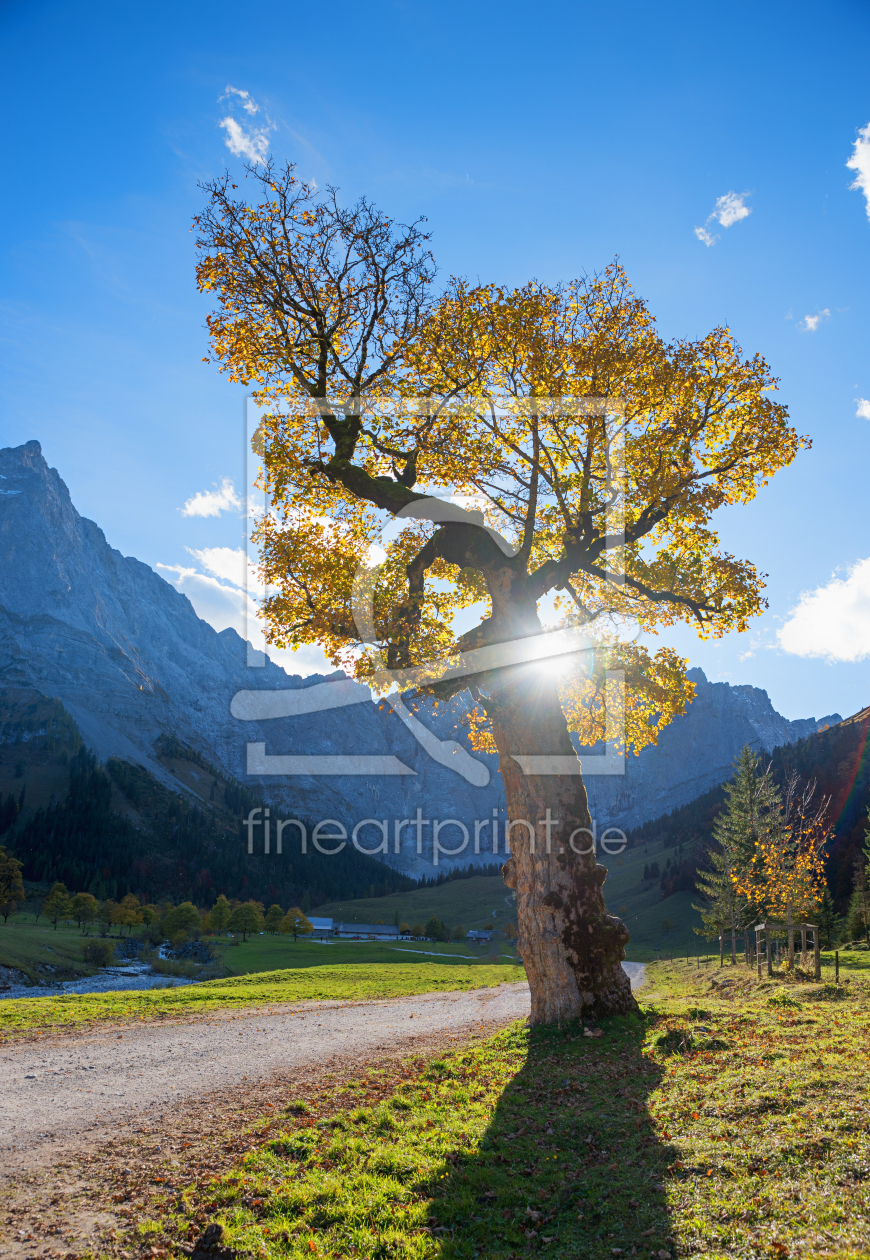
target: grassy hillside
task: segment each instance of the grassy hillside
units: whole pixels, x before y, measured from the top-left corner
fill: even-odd
[[[650,844],[626,851],[621,857],[599,857],[609,869],[604,891],[608,909],[624,919],[632,935],[626,957],[633,961],[649,961],[659,957],[686,955],[688,949],[693,955],[699,940],[692,929],[702,921],[691,905],[695,893],[679,892],[663,900],[658,880],[643,880],[644,865],[655,859],[663,866],[668,854],[662,844]],[[474,878],[381,898],[330,903],[317,907],[318,914],[349,922],[392,922],[424,923],[433,915],[449,925],[475,929],[490,922],[502,931],[509,920],[516,923],[516,901],[499,876]],[[700,941],[701,952],[714,952],[714,945]],[[666,931],[662,924],[668,919],[670,926]]]
[[[84,939],[77,927],[60,923],[56,931],[44,920],[34,923],[32,914],[24,915],[19,914],[11,917],[5,927],[0,920],[0,966],[13,968],[25,974],[33,983],[47,984],[74,979],[92,973],[94,969],[84,963],[81,952]]]
[[[490,921],[497,927],[503,927],[509,919],[517,921],[514,898],[500,876],[477,876],[467,879],[450,881],[437,887],[395,893],[385,897],[330,902],[316,907],[316,914],[351,923],[394,923],[423,924],[434,915],[451,927],[477,928]]]
[[[663,900],[658,880],[643,880],[644,866],[655,860],[662,866],[668,857],[664,846],[647,844],[626,851],[619,857],[599,857],[609,870],[604,886],[605,899],[609,910],[623,919],[632,935],[625,954],[630,961],[651,961],[660,957],[683,957],[699,948],[702,954],[714,952],[714,945],[698,938],[692,929],[701,925],[700,915],[692,909],[691,901],[698,899],[696,894],[686,891],[676,893]]]

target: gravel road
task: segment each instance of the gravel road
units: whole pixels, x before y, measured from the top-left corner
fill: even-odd
[[[127,1025],[117,1029],[61,1034],[5,1047],[0,1053],[0,1163],[7,1166],[59,1141],[66,1144],[88,1131],[111,1129],[113,1121],[145,1112],[159,1119],[180,1100],[247,1083],[251,1085],[292,1068],[321,1070],[330,1062],[381,1057],[386,1053],[410,1053],[437,1034],[441,1038],[460,1037],[529,1015],[529,989],[525,982],[480,990],[363,1002],[323,1002],[264,1008],[254,1014],[234,1015],[221,1011],[188,1023]],[[643,964],[624,964],[635,989],[643,980]]]

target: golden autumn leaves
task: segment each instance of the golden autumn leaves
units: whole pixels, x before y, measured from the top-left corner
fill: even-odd
[[[513,546],[514,557],[476,555],[454,528],[423,521],[397,521],[373,585],[375,648],[396,667],[442,659],[459,648],[452,622],[456,613],[480,604],[484,616],[475,642],[497,642],[540,629],[537,607],[543,599],[568,623],[586,626],[600,644],[594,669],[566,674],[561,683],[563,711],[585,745],[605,735],[606,671],[626,673],[625,744],[639,751],[694,694],[681,658],[669,648],[650,654],[636,637],[684,621],[705,637],[742,629],[764,607],[762,578],[751,563],[722,549],[711,517],[722,506],[745,503],[806,444],[788,423],[786,409],[769,397],[777,384],[761,357],[744,358],[729,329],[719,327],[700,340],[665,342],[618,262],[598,276],[557,286],[533,282],[515,289],[450,280],[438,296],[433,292],[434,268],[422,229],[394,224],[364,201],[344,210],[331,190],[323,196],[272,166],[249,172],[264,194],[257,204],[236,198],[227,180],[208,185],[209,205],[199,219],[199,286],[218,300],[209,324],[213,353],[233,380],[256,384],[265,454],[263,476],[273,509],[259,529],[263,574],[275,591],[264,607],[270,641],[281,647],[317,642],[334,661],[363,679],[373,672],[370,648],[361,642],[351,607],[354,577],[382,541],[383,523],[416,499],[435,493],[459,495]],[[315,407],[310,398],[362,398],[362,405]],[[611,522],[616,505],[623,530],[615,536]]]

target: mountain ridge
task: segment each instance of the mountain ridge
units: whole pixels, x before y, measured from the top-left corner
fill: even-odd
[[[389,707],[368,702],[289,718],[245,722],[231,715],[232,696],[243,690],[297,690],[344,678],[344,674],[291,676],[271,661],[259,669],[248,668],[246,644],[232,628],[218,632],[198,617],[189,599],[145,564],[112,548],[98,525],[79,515],[57,470],[49,468],[37,440],[0,451],[0,681],[59,697],[101,762],[113,757],[140,764],[168,787],[177,788],[155,752],[155,742],[168,733],[203,754],[214,766],[263,795],[283,817],[339,819],[348,831],[364,819],[408,820],[420,809],[427,819],[458,819],[474,836],[474,821],[504,817],[504,794],[494,755],[472,754],[488,770],[489,784],[474,786],[448,766],[435,762]],[[762,689],[709,682],[701,670],[693,670],[698,695],[687,713],[662,731],[657,745],[627,759],[625,777],[586,777],[592,811],[601,826],[630,827],[671,810],[730,777],[733,758],[744,742],[766,749],[797,740],[818,726],[814,718],[791,722],[779,715]],[[247,774],[247,745],[263,744],[267,754],[372,755],[398,759],[412,773],[388,777],[307,775],[288,780]],[[471,701],[466,694],[445,705],[420,704],[415,716],[440,739],[454,739],[468,748],[461,720]],[[430,829],[420,853],[406,827],[397,851],[392,831],[382,860],[415,877],[433,872]],[[478,854],[471,845],[455,857],[456,864],[493,861],[487,828]],[[379,836],[370,829],[362,842],[372,846]]]

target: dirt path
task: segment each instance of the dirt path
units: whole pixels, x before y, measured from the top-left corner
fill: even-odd
[[[528,984],[519,983],[473,991],[354,1003],[327,1002],[268,1007],[255,1014],[231,1015],[222,1012],[181,1025],[160,1026],[152,1023],[57,1036],[5,1047],[0,1055],[0,1170],[27,1166],[45,1146],[75,1145],[75,1136],[111,1127],[117,1120],[136,1114],[159,1120],[183,1099],[260,1082],[299,1068],[321,1069],[327,1062],[381,1057],[386,1053],[412,1053],[416,1044],[436,1034],[442,1038],[461,1037],[482,1025],[503,1024],[529,1013]]]
[[[372,1102],[433,1056],[486,1037],[529,1011],[528,986],[517,984],[471,992],[354,1003],[307,1003],[233,1016],[223,1013],[160,1027],[154,1024],[74,1031],[5,1048],[0,1054],[0,1254],[6,1260],[72,1260],[97,1253],[118,1260],[167,1258],[177,1250],[170,1238],[155,1239],[151,1248],[128,1250],[129,1225],[163,1212],[166,1200],[189,1186],[200,1200],[219,1172],[234,1166],[245,1152],[264,1141],[271,1126],[284,1124],[290,1100],[305,1099],[315,1117],[343,1104],[341,1090],[351,1083],[357,1103]],[[634,989],[644,982],[643,964],[625,964]]]

